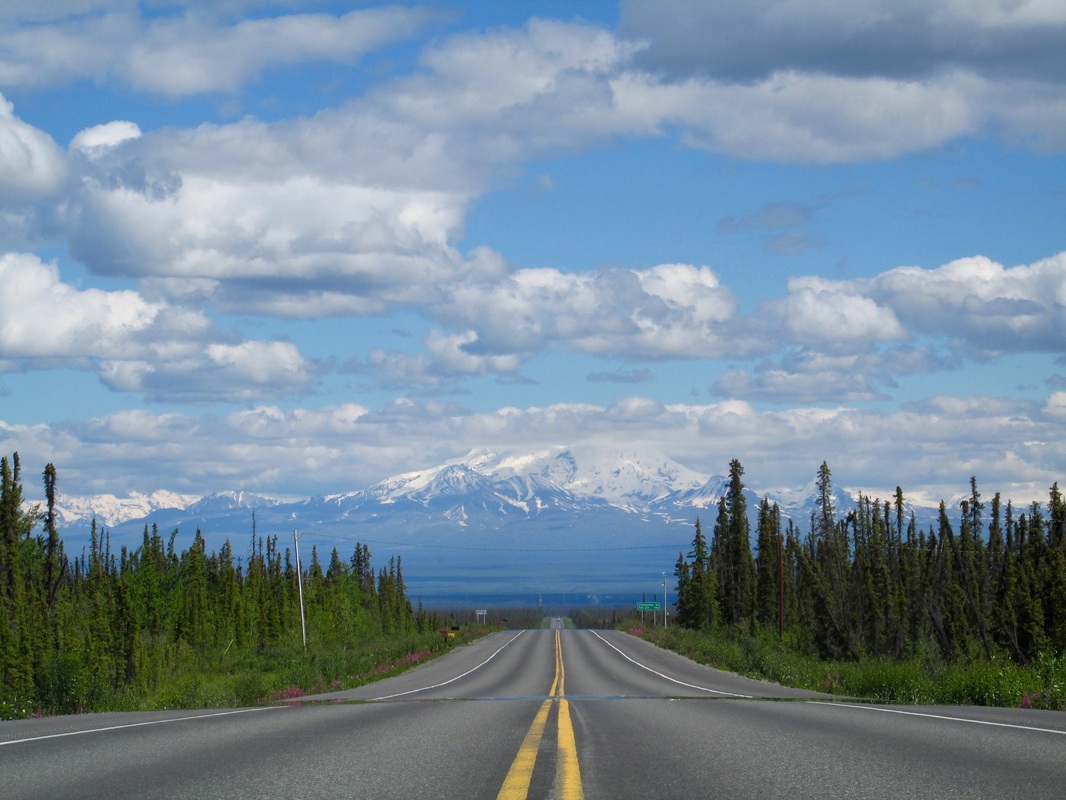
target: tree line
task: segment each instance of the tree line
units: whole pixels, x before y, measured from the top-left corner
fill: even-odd
[[[92,522],[88,550],[72,557],[66,553],[56,527],[56,469],[51,463],[44,469],[45,509],[23,510],[19,456],[0,458],[0,698],[12,708],[67,712],[92,709],[117,692],[145,692],[192,655],[238,660],[242,655],[300,646],[300,584],[293,551],[280,545],[277,536],[258,536],[253,525],[247,558],[236,555],[228,539],[219,551],[210,553],[198,529],[188,550],[176,551],[177,528],[165,538],[156,526],[145,527],[141,545],[112,552],[109,533]],[[341,642],[390,637],[436,630],[441,621],[408,600],[399,556],[375,573],[368,546],[357,542],[350,558],[343,559],[335,547],[324,569],[316,548],[300,572],[308,642]]]
[[[1017,510],[997,492],[987,503],[971,477],[969,495],[954,513],[941,502],[936,525],[919,528],[899,486],[888,501],[859,496],[856,509],[839,516],[834,506],[831,471],[824,461],[817,473],[817,503],[805,533],[795,519],[784,519],[778,505],[764,498],[757,509],[754,553],[740,461],[731,461],[728,486],[717,507],[717,516],[709,540],[697,518],[691,552],[679,554],[674,573],[677,579],[676,621],[689,629],[773,630],[826,659],[933,657],[948,661],[1003,656],[1026,665],[1045,653],[1061,655],[1066,651],[1066,504],[1055,482],[1046,505],[1036,502]]]

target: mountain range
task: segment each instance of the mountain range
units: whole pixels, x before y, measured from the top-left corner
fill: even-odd
[[[535,602],[539,600],[574,602],[630,602],[673,590],[672,573],[678,554],[689,550],[696,518],[701,516],[709,536],[728,478],[698,473],[659,453],[558,446],[535,453],[503,456],[484,449],[427,469],[395,475],[365,489],[292,501],[230,490],[201,498],[164,492],[129,497],[59,498],[57,513],[68,552],[77,553],[86,542],[91,518],[107,529],[112,551],[139,546],[145,526],[157,525],[166,538],[176,528],[175,547],[185,549],[198,528],[214,550],[228,537],[237,553],[250,552],[252,536],[278,536],[282,548],[293,545],[296,530],[303,563],[309,564],[313,547],[324,566],[334,546],[347,561],[357,541],[368,545],[379,568],[393,555],[400,556],[410,594],[432,604]],[[805,531],[818,497],[813,479],[807,487],[770,498]],[[838,514],[855,508],[855,499],[838,490],[834,498]],[[761,496],[746,490],[753,531]],[[915,509],[921,523],[933,510]]]

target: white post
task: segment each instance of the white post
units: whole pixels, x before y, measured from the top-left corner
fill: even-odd
[[[298,580],[298,588],[300,609],[302,641],[305,652],[306,650],[306,631],[302,587],[302,570],[298,547],[298,535],[295,528],[293,532],[294,540],[294,547],[296,559],[296,565]]]

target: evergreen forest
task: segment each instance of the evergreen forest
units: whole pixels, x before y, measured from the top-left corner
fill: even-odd
[[[175,551],[176,529],[165,538],[157,528],[145,529],[140,547],[112,552],[107,531],[92,524],[89,551],[70,557],[55,528],[56,470],[50,463],[43,474],[46,509],[23,510],[19,454],[0,462],[0,718],[19,718],[35,714],[249,704],[300,694],[309,687],[326,690],[376,678],[426,657],[442,646],[441,621],[408,601],[399,557],[374,573],[369,547],[358,543],[346,559],[335,548],[324,566],[314,547],[298,578],[293,551],[280,545],[277,536],[257,536],[253,527],[246,556],[238,556],[228,540],[219,552],[209,553],[198,530],[188,550]],[[301,594],[306,620],[301,624]]]
[[[888,501],[859,496],[856,509],[838,517],[834,508],[831,471],[824,461],[817,474],[817,503],[804,532],[795,519],[783,520],[778,506],[764,499],[757,510],[754,553],[740,461],[730,462],[728,487],[717,506],[717,514],[709,539],[697,518],[691,552],[679,554],[675,568],[677,583],[676,623],[689,630],[778,638],[794,650],[830,663],[905,662],[932,669],[945,665],[997,665],[1000,672],[1018,673],[1014,668],[1054,663],[1058,674],[1066,673],[1066,516],[1066,506],[1057,484],[1050,487],[1048,501],[1017,509],[997,493],[987,502],[971,477],[968,497],[952,510],[942,502],[934,529],[919,529],[899,487]],[[1066,695],[1066,686],[1051,686],[1059,704]]]

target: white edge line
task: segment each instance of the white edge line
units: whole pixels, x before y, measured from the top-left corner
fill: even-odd
[[[724,696],[746,699],[752,699],[752,696],[712,689],[684,682],[659,672],[635,660],[598,634],[595,630],[590,632],[629,661],[638,666],[660,677],[684,687]]]
[[[9,740],[0,742],[0,746],[4,746],[50,739],[119,730],[132,728],[201,719],[277,709],[286,706],[267,706],[194,715],[110,726],[101,728],[92,728]]]
[[[504,649],[526,631],[520,631],[516,635],[503,644],[484,661],[463,673],[443,682],[406,691],[380,697],[372,698],[370,702],[382,701],[396,698],[444,686],[454,682],[468,675],[482,667],[490,661]]]
[[[809,703],[834,707],[839,707],[898,714],[903,715],[988,726],[1062,735],[1066,735],[1066,730],[1051,729],[1015,724],[965,718],[879,707],[826,701],[808,701]]]

